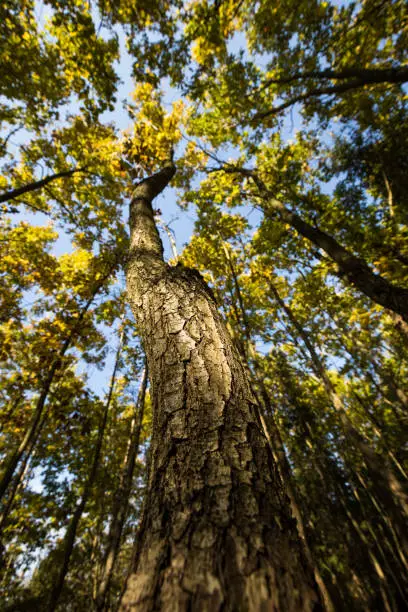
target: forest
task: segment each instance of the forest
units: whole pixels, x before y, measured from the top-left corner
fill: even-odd
[[[403,0],[4,0],[0,8],[0,612],[396,612],[408,609],[408,4]]]

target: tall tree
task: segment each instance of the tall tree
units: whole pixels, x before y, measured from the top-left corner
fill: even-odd
[[[149,482],[135,563],[122,603],[122,610],[149,610],[169,608],[210,610],[233,609],[257,610],[267,607],[283,610],[314,610],[318,605],[318,597],[310,569],[303,554],[290,513],[288,502],[259,419],[258,408],[242,364],[217,310],[214,300],[203,279],[192,270],[182,267],[171,268],[163,261],[163,248],[154,221],[152,201],[167,185],[175,173],[174,165],[168,165],[136,186],[130,210],[131,239],[127,276],[128,294],[140,331],[147,357],[152,386],[153,426],[150,456]]]
[[[252,609],[306,609],[319,606],[313,571],[326,609],[397,612],[407,608],[408,562],[406,535],[408,359],[407,135],[407,4],[402,0],[286,0],[282,2],[238,0],[125,0],[12,0],[0,6],[0,243],[0,457],[4,464],[0,559],[0,598],[6,609],[38,609],[63,577],[57,611],[116,610],[124,590],[123,608]],[[173,202],[151,212],[151,199],[172,179],[162,199],[175,195],[182,210],[191,206],[196,219],[195,234],[172,267],[165,264],[156,230],[168,227]],[[127,332],[95,473],[93,467],[104,406],[103,388],[111,369],[111,339],[118,329],[127,261],[129,294],[137,320]],[[148,393],[139,451],[135,400],[141,366],[139,333],[148,351],[153,403],[153,433],[150,440],[151,401]],[[132,196],[131,256],[123,203]],[[132,90],[131,75],[138,84],[120,109],[115,91]],[[180,215],[178,239],[185,240],[187,214]],[[177,154],[177,174],[167,164],[172,148]],[[114,275],[104,280],[115,259]]]
[[[120,548],[122,534],[129,503],[129,499],[131,491],[136,459],[139,449],[139,444],[144,412],[147,381],[147,368],[145,367],[143,371],[136,406],[135,413],[132,419],[125,459],[120,477],[119,485],[115,495],[112,511],[112,519],[109,529],[107,544],[103,559],[102,566],[95,603],[97,610],[104,610],[110,586],[115,565]]]

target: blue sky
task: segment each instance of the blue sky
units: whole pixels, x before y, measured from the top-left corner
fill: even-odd
[[[116,107],[113,111],[103,113],[102,120],[107,123],[113,123],[118,131],[125,130],[131,126],[131,120],[123,105],[130,101],[135,84],[131,76],[132,72],[132,59],[127,51],[125,36],[120,28],[117,32],[120,48],[120,60],[117,64],[116,70],[121,82],[118,86]],[[183,249],[184,245],[188,243],[193,231],[195,218],[195,210],[191,207],[186,211],[179,208],[176,202],[176,193],[174,189],[168,187],[158,198],[156,204],[162,212],[162,219],[173,231],[179,254]],[[112,343],[112,354],[107,358],[105,367],[101,372],[92,367],[89,373],[89,382],[93,390],[99,394],[103,394],[107,389],[110,372],[113,366],[112,362],[115,345],[116,330],[105,330]],[[284,139],[293,139],[301,125],[301,120],[297,110],[293,109],[284,122],[282,133]],[[59,228],[60,234],[53,250],[54,254],[59,255],[72,251],[71,239]],[[180,92],[170,87],[168,81],[164,81],[162,86],[164,94],[164,104],[169,107],[180,97]],[[22,215],[30,224],[49,224],[49,218],[44,215],[26,212]],[[236,53],[241,48],[245,48],[245,36],[241,33],[235,35],[229,45],[229,52]],[[259,221],[260,213],[243,204],[239,212],[249,217],[250,223],[256,226]],[[36,11],[39,23],[44,24],[50,13],[50,8],[39,2]],[[19,144],[24,143],[29,135],[22,129],[12,140],[14,151],[17,156]],[[167,260],[172,256],[168,236],[164,231],[160,230]],[[224,153],[224,159],[234,157],[235,150],[227,149]],[[66,107],[66,111],[75,114],[78,109],[74,105]],[[124,209],[123,217],[126,222],[128,211]],[[95,23],[99,24],[99,16],[95,13]],[[264,64],[264,58],[258,57],[260,64]],[[103,36],[103,27],[100,32]]]

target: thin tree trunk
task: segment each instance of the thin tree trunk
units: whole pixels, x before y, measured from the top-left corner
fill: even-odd
[[[382,440],[382,444],[385,452],[389,458],[390,462],[393,463],[396,469],[399,473],[401,478],[402,478],[406,481],[408,480],[408,476],[403,466],[396,456],[394,452],[389,448],[389,445],[384,436],[382,432],[382,425],[377,419],[371,412],[366,399],[361,397],[357,392],[353,391],[353,395],[357,400],[359,404],[362,408],[367,418],[371,423],[374,432],[379,440]]]
[[[332,492],[328,485],[329,482],[333,484],[338,497],[343,498],[344,494],[344,479],[339,474],[337,464],[329,454],[324,444],[320,434],[316,434],[318,427],[315,416],[304,403],[299,401],[299,394],[297,390],[296,383],[289,374],[287,360],[281,352],[278,363],[279,373],[290,403],[294,408],[301,424],[301,437],[309,451],[312,451],[312,460],[314,462],[314,468],[321,482],[322,492],[322,503],[328,504],[326,510],[330,515],[333,509]],[[338,591],[338,595],[344,602],[345,596],[345,588],[350,594],[353,600],[355,598],[349,584],[345,582],[342,587],[337,586]],[[340,534],[348,550],[349,557],[351,553],[350,543],[343,528],[339,524]],[[366,590],[361,589],[362,599],[368,600]],[[345,519],[349,522],[347,515],[345,515]],[[351,567],[351,571],[355,571],[355,568]],[[358,584],[362,583],[358,578]],[[360,606],[363,601],[359,601]]]
[[[54,612],[58,604],[68,570],[71,556],[74,547],[77,530],[79,523],[93,488],[98,469],[103,440],[114,390],[122,346],[123,332],[122,333],[116,355],[115,362],[111,378],[109,390],[99,428],[90,471],[84,487],[80,501],[74,512],[68,527],[64,540],[63,551],[64,549],[62,564],[55,583],[52,588],[47,608],[48,612]]]
[[[405,538],[400,539],[398,529],[396,531],[394,522],[387,513],[384,512],[384,508],[380,505],[379,501],[373,493],[360,472],[354,470],[353,474],[370,500],[371,503],[389,533],[389,539],[393,544],[392,548],[396,550],[396,557],[404,568],[406,574],[408,575],[408,558],[406,552]],[[352,492],[356,495],[355,491]]]
[[[406,539],[405,535],[401,529],[402,525],[399,515],[397,523],[391,518],[393,514],[390,510],[390,505],[386,504],[388,514],[385,514],[364,480],[361,474],[355,470],[353,465],[346,461],[350,472],[349,476],[345,478],[349,480],[350,476],[354,476],[361,485],[363,491],[367,494],[386,529],[389,533],[385,539],[390,549],[390,557],[384,561],[388,569],[390,561],[392,557],[398,566],[399,577],[406,575],[405,568],[405,556],[403,550],[406,546]],[[344,491],[343,484],[339,479],[337,473],[336,466],[325,453],[318,436],[315,440],[319,450],[319,456],[325,457],[323,468],[317,470],[321,478],[323,485],[326,485],[326,480],[329,475],[341,500],[347,498]],[[314,421],[310,426],[309,422],[310,416],[308,413],[306,423],[307,425],[306,436],[311,435],[315,427]],[[401,588],[398,579],[395,581],[395,573],[390,569],[388,575],[395,584],[401,596]],[[289,393],[291,400],[296,404],[299,415],[304,413],[303,409],[297,406],[296,399],[296,392],[293,394],[289,386]],[[363,503],[358,496],[357,491],[353,488],[353,492],[360,507],[363,508]],[[374,489],[377,495],[380,489],[374,481]],[[387,596],[392,598],[392,589],[387,591]],[[370,520],[368,517],[367,520],[368,524],[371,530]],[[384,585],[379,589],[383,593]],[[376,541],[382,537],[377,535]],[[401,560],[404,567],[400,565]],[[379,577],[377,570],[376,572],[377,577]],[[320,461],[320,457],[316,460]]]
[[[148,377],[147,374],[147,367],[145,367],[142,374],[139,392],[136,404],[136,410],[132,420],[128,447],[118,490],[116,493],[112,509],[112,519],[109,530],[107,547],[104,556],[96,601],[96,609],[100,611],[104,610],[106,600],[109,590],[110,584],[120,547],[122,532],[126,517],[133,478],[134,470],[139,448],[139,442],[144,412],[145,398]]]
[[[336,328],[337,332],[341,338],[344,346],[354,362],[363,370],[365,376],[375,388],[382,398],[384,402],[388,404],[401,428],[406,430],[408,421],[408,397],[404,391],[400,388],[393,375],[384,371],[384,368],[376,360],[372,353],[369,352],[364,344],[353,338],[353,344],[352,348],[349,347],[350,341],[344,331],[343,327],[337,322],[333,312],[328,311],[330,317]],[[385,391],[377,381],[369,369],[371,364],[375,373],[380,380],[383,386],[388,388],[391,401],[387,397]],[[366,361],[361,359],[361,354],[366,355]]]
[[[71,343],[67,339],[63,344],[57,357],[52,364],[40,395],[37,401],[32,421],[23,439],[18,447],[13,453],[9,459],[3,473],[0,483],[0,500],[3,497],[13,477],[18,464],[26,451],[31,445],[36,436],[49,392],[55,376],[61,366],[63,358]]]
[[[372,550],[371,544],[361,529],[358,523],[349,510],[343,500],[340,500],[349,521],[367,553],[368,557],[378,581],[379,590],[382,598],[385,612],[396,612],[396,609],[389,597],[386,579],[380,563]]]
[[[260,196],[263,200],[262,208],[266,217],[272,217],[277,213],[283,221],[291,226],[302,236],[324,251],[338,266],[339,274],[344,277],[353,285],[373,301],[399,315],[408,323],[408,289],[393,284],[383,277],[373,272],[364,259],[355,256],[345,248],[334,238],[324,231],[310,224],[297,214],[288,209],[282,202],[274,198],[262,181],[252,169],[224,167],[220,169],[228,173],[238,173],[253,179],[259,191]]]
[[[265,215],[270,216],[272,212],[278,212],[283,220],[288,223],[304,237],[327,253],[338,266],[339,272],[353,285],[368,297],[380,305],[400,315],[404,321],[408,322],[408,290],[393,284],[380,275],[374,273],[363,259],[354,255],[337,242],[333,237],[303,220],[300,216],[286,208],[281,202],[269,199],[265,209]]]
[[[394,583],[397,592],[403,602],[404,607],[408,606],[408,602],[406,592],[401,584],[400,576],[396,573],[391,564],[391,558],[388,552],[384,550],[383,543],[378,536],[374,531],[370,521],[368,521],[367,528],[370,534],[381,557],[384,569],[386,568],[388,574],[391,578]],[[392,596],[393,602],[396,597]],[[392,554],[394,555],[394,551],[391,549]],[[397,605],[394,609],[398,610]],[[389,544],[386,541],[385,544]],[[390,591],[388,589],[387,593]]]
[[[406,584],[406,573],[399,562],[400,560],[396,554],[390,540],[389,536],[385,534],[383,529],[379,530],[379,525],[376,525],[377,531],[376,533],[372,526],[372,517],[368,516],[366,510],[366,506],[363,502],[354,486],[352,486],[352,491],[355,498],[358,502],[358,507],[361,517],[370,533],[373,541],[383,561],[383,565],[388,571],[388,575],[394,583],[395,586],[405,605],[408,605],[406,597],[406,591],[401,583],[401,579]],[[389,551],[385,554],[382,544],[388,544]],[[394,562],[394,566],[398,567],[397,574],[391,566],[391,558]],[[342,500],[343,507],[347,506],[346,502]],[[386,526],[387,519],[384,516],[383,520]],[[352,510],[348,511],[353,514]]]
[[[308,334],[298,322],[289,306],[280,297],[275,287],[271,284],[271,291],[278,303],[285,312],[308,350],[315,373],[321,380],[334,408],[338,412],[340,421],[346,432],[362,455],[372,478],[373,486],[384,503],[398,526],[405,545],[408,547],[408,542],[404,533],[406,525],[405,521],[408,516],[408,498],[406,492],[386,459],[379,456],[368,444],[349,419],[342,401],[329,378],[325,368],[318,355]]]
[[[297,522],[297,530],[302,541],[307,558],[313,570],[316,582],[319,589],[326,612],[335,612],[335,608],[329,592],[309,545],[302,512],[293,478],[292,472],[278,427],[274,419],[273,414],[266,414],[266,427],[271,436],[271,445],[273,449],[273,454],[283,480],[286,486],[286,490],[289,498],[293,515]],[[269,405],[269,398],[265,399]]]
[[[172,269],[164,263],[162,246],[153,218],[152,201],[166,186],[174,174],[174,166],[167,166],[162,171],[143,181],[136,187],[131,205],[131,242],[127,276],[128,295],[142,338],[147,357],[152,388],[153,424],[149,481],[135,564],[122,601],[121,610],[144,612],[159,610],[241,611],[252,612],[269,609],[288,612],[316,610],[320,605],[312,572],[303,553],[285,494],[267,442],[257,417],[257,408],[245,370],[221,319],[208,287],[197,272],[179,266]]]
[[[7,500],[1,513],[0,526],[0,542],[2,537],[3,531],[7,523],[7,520],[13,505],[16,494],[21,487],[28,468],[29,462],[31,461],[36,443],[41,434],[42,429],[46,420],[47,413],[45,412],[37,429],[36,433],[32,438],[26,449],[24,458],[21,462],[17,473],[10,489]]]
[[[406,412],[408,412],[408,397],[405,391],[399,387],[397,383],[391,373],[384,371],[379,373],[382,380],[392,393],[393,399],[397,401]]]
[[[310,448],[316,445],[319,454],[314,453],[315,468],[320,477],[324,492],[323,499],[328,499],[330,494],[325,490],[328,480],[332,483],[341,507],[345,512],[345,517],[355,532],[355,525],[350,521],[355,509],[348,509],[348,496],[344,487],[344,479],[339,476],[337,464],[327,455],[320,436],[313,433],[316,429],[314,418],[309,412],[305,412],[303,406],[298,405],[296,389],[291,388],[293,381],[287,379],[287,373],[285,369],[282,373],[282,378],[290,399],[294,404],[298,414],[306,418],[302,419],[304,428],[302,437],[311,440]],[[374,534],[371,524],[373,517],[365,514],[365,503],[359,496],[357,490],[352,486],[352,491],[360,510],[383,560],[382,566],[370,548],[367,552],[370,560],[370,564],[373,568],[381,597],[386,597],[389,602],[394,601],[393,588],[384,581],[384,570],[387,569],[387,580],[395,584],[400,596],[404,599],[403,590],[399,581],[405,574],[405,570],[400,563],[401,550],[394,550],[395,540],[392,535]],[[349,466],[350,474],[345,478],[350,488],[350,476],[357,478],[360,482],[363,490],[374,504],[375,512],[378,513],[387,530],[390,525],[389,517],[385,515],[373,498],[371,493],[359,473],[354,470],[353,466]],[[388,556],[384,555],[382,547],[380,547],[379,540],[386,543],[389,547]],[[368,547],[372,545],[364,535],[362,542]],[[394,571],[390,564],[392,558],[398,569]],[[378,522],[374,524],[378,533],[379,527]],[[356,543],[353,538],[351,547]],[[351,548],[348,554],[352,554]]]
[[[103,509],[104,503],[104,498],[101,493],[96,500],[93,510],[97,518],[92,539],[92,542],[90,558],[91,576],[92,596],[92,600],[95,601],[99,584],[99,577],[101,562],[101,556],[102,540],[104,529],[104,516]]]
[[[37,432],[51,387],[62,365],[65,354],[71,348],[73,340],[80,329],[83,320],[97,294],[112,272],[112,267],[96,286],[91,296],[81,310],[69,335],[62,344],[58,354],[52,363],[47,377],[45,381],[41,392],[38,398],[31,423],[23,439],[16,450],[12,454],[5,466],[3,474],[0,483],[0,500],[1,500],[11,481],[19,462],[34,438],[36,437]]]

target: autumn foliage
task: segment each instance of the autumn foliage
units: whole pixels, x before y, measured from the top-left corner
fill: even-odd
[[[408,113],[406,103],[408,75],[408,7],[403,0],[344,2],[316,0],[153,1],[11,0],[0,4],[0,460],[0,610],[118,610],[134,552],[146,485],[152,415],[143,348],[124,293],[129,241],[128,206],[137,183],[173,160],[177,171],[169,189],[157,201],[156,218],[172,265],[197,269],[208,284],[250,378],[273,454],[327,610],[404,610],[408,605],[407,455],[408,411]],[[177,257],[166,246],[174,233],[179,246]],[[180,235],[192,235],[182,249]]]

